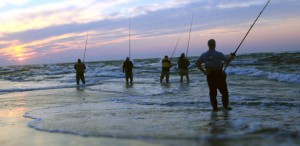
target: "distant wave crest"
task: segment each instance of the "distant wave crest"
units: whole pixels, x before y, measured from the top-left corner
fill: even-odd
[[[298,74],[287,74],[285,73],[269,72],[257,69],[253,67],[252,68],[240,67],[234,67],[232,68],[228,68],[228,70],[226,70],[227,74],[238,75],[245,75],[255,77],[261,77],[266,78],[271,80],[275,80],[281,82],[295,83],[299,84],[300,82],[300,75]]]

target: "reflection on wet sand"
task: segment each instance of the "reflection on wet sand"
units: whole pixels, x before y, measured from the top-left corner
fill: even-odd
[[[230,121],[230,116],[229,111],[220,111],[218,112],[211,112],[210,122],[208,124],[209,129],[209,133],[212,135],[219,135],[226,134],[227,132],[228,127],[231,127],[232,125],[232,123]]]
[[[24,92],[20,92],[14,95],[16,95],[16,98],[8,99],[7,101],[1,102],[0,103],[0,117],[22,117],[25,111],[26,113],[27,108],[25,108],[26,101],[25,96],[27,96],[28,95]]]

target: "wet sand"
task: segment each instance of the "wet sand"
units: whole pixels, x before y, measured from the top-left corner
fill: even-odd
[[[24,92],[18,92],[0,95],[0,142],[1,146],[14,146],[18,145],[27,146],[51,145],[56,146],[86,145],[91,146],[95,145],[112,146],[178,146],[187,145],[191,146],[206,145],[226,146],[253,145],[297,145],[300,143],[298,130],[282,131],[283,127],[281,123],[287,124],[282,117],[286,117],[282,113],[275,110],[287,110],[291,113],[295,113],[299,108],[295,106],[286,107],[287,103],[286,100],[292,100],[298,98],[287,99],[285,96],[279,99],[285,101],[279,106],[265,107],[263,103],[259,107],[256,100],[252,105],[252,101],[244,104],[245,99],[234,97],[232,104],[234,108],[228,115],[227,112],[219,112],[215,113],[210,111],[210,106],[208,102],[201,103],[200,108],[198,104],[186,105],[187,100],[182,100],[176,107],[176,100],[181,99],[182,95],[187,95],[189,97],[199,91],[194,89],[195,85],[179,87],[187,91],[178,93],[175,97],[155,96],[151,98],[135,98],[135,96],[131,97],[121,91],[126,90],[132,91],[130,93],[142,92],[144,88],[148,87],[155,91],[157,90],[151,85],[137,84],[132,88],[124,88],[123,84],[119,86],[113,85],[101,84],[102,85],[90,86],[85,90],[73,88],[69,88],[48,90],[40,90]],[[116,112],[113,119],[109,118],[108,123],[123,124],[117,120],[123,117],[118,115],[119,113],[125,117],[125,126],[131,129],[144,130],[145,127],[137,128],[137,124],[130,128],[130,120],[134,119],[141,122],[145,121],[146,128],[153,123],[158,123],[160,121],[163,128],[158,127],[154,128],[150,127],[155,133],[159,133],[164,135],[173,134],[179,129],[175,126],[181,127],[187,124],[188,126],[184,131],[184,133],[192,132],[197,129],[196,138],[185,138],[180,134],[175,138],[157,137],[159,138],[147,137],[149,138],[135,137],[129,138],[111,137],[93,136],[90,137],[73,134],[41,131],[28,127],[29,122],[34,120],[23,116],[28,112],[39,111],[45,111],[50,112],[47,116],[51,117],[50,111],[61,111],[56,114],[60,119],[62,115],[70,115],[70,111],[77,113],[87,113],[94,109],[102,109],[90,107],[94,102],[98,106],[104,107],[108,104],[111,108],[109,114]],[[98,124],[106,121],[90,118],[82,121],[92,122],[91,126],[86,123],[87,128],[98,128],[93,124]],[[262,98],[266,89],[261,90],[261,87],[252,86],[252,91],[261,91],[255,96],[264,101],[267,98]],[[80,125],[80,115],[78,122],[69,117],[64,127],[59,129],[67,128],[71,121],[75,127]],[[293,115],[294,117],[289,127],[297,127],[299,122],[294,119],[299,119],[298,115]],[[134,117],[125,115],[137,111],[142,114],[146,112],[148,116],[142,118],[136,113]],[[170,106],[164,106],[153,108],[165,100],[173,104]],[[164,115],[158,122],[150,122],[154,119],[160,117],[152,110]],[[125,104],[128,110],[124,112],[118,111],[128,100],[130,104]],[[279,113],[278,117],[274,117],[274,114],[265,114],[269,110]],[[188,123],[179,118],[182,116],[191,118]],[[236,90],[230,90],[237,96],[243,89]],[[177,111],[182,111],[186,106],[188,110],[179,115]],[[271,121],[266,124],[266,128],[259,128],[266,121]],[[169,132],[159,132],[165,128],[170,129]],[[130,131],[118,131],[119,133],[128,133],[130,136]],[[106,90],[106,87],[114,91],[109,92],[100,90]],[[176,119],[172,120],[168,115],[174,115]],[[59,124],[61,127],[60,121],[54,122],[49,124]],[[194,127],[190,128],[189,122],[194,123]],[[272,128],[273,124],[278,125],[278,129]],[[87,110],[81,108],[86,106],[92,109]],[[71,109],[69,105],[75,106],[82,105]],[[177,122],[172,124],[166,119]],[[196,111],[197,116],[190,116]],[[54,107],[64,107],[63,110]],[[144,112],[139,109],[149,109]],[[140,108],[132,108],[137,106],[143,106]],[[252,132],[251,125],[255,128]],[[117,103],[119,99],[123,103]],[[153,104],[145,104],[153,101]],[[291,90],[290,84],[287,88]],[[256,85],[254,81],[250,83]],[[203,99],[209,100],[205,96]],[[107,102],[108,99],[113,102]],[[282,83],[282,87],[286,84]],[[256,109],[260,109],[258,113]],[[142,104],[135,104],[136,102]]]
[[[39,91],[22,92],[0,95],[0,140],[1,146],[12,146],[21,145],[25,146],[28,145],[32,146],[51,145],[56,146],[87,145],[91,146],[95,145],[112,146],[117,146],[121,145],[126,146],[156,146],[159,144],[148,143],[144,141],[128,139],[123,139],[100,137],[85,137],[76,135],[59,133],[53,133],[35,130],[27,126],[28,122],[33,120],[22,116],[26,113],[25,112],[37,109],[55,106],[68,103],[74,103],[98,100],[102,98],[113,96],[113,93],[106,93],[94,92],[83,90],[78,90],[73,88],[71,89],[41,90]]]

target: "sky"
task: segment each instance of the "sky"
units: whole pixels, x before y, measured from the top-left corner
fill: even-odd
[[[234,51],[268,0],[50,0],[0,0],[0,66],[14,65],[59,63],[76,62],[78,58],[83,59],[86,50],[85,62],[111,60],[124,60],[129,54],[129,39],[130,41],[130,55],[131,59],[150,58],[161,58],[166,55],[171,56],[178,40],[179,42],[173,57],[178,57],[181,53],[185,53],[189,56],[199,56],[207,50],[207,40],[214,38],[217,43],[217,50],[227,54]],[[300,51],[300,0],[272,0],[245,40],[237,54],[249,53],[270,52]]]

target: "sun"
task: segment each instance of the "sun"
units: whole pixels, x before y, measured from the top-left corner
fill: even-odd
[[[26,59],[22,57],[17,59],[19,61],[24,61]]]
[[[36,53],[29,48],[25,47],[22,45],[18,46],[11,46],[7,48],[0,50],[0,53],[4,54],[2,55],[4,56],[9,60],[13,60],[19,62],[23,62],[34,57]]]
[[[15,53],[15,57],[14,58],[19,61],[21,61],[25,60],[24,54],[23,53],[23,49],[21,48],[17,48],[19,49],[16,49]]]

